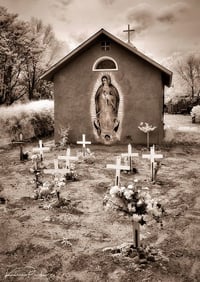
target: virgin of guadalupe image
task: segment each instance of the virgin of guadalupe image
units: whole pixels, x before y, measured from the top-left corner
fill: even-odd
[[[119,127],[118,113],[119,103],[120,101],[119,94],[116,88],[112,85],[110,76],[108,75],[103,75],[101,79],[102,84],[99,87],[96,93],[95,98],[96,118],[94,122],[94,125],[97,131],[98,136],[105,142],[109,142],[114,140],[116,137],[116,133]]]

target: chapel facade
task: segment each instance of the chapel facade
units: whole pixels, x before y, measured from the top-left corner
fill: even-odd
[[[50,80],[54,82],[54,99],[55,107],[54,111],[55,119],[55,142],[59,141],[62,128],[70,127],[69,138],[71,143],[76,143],[84,133],[87,139],[93,143],[112,144],[121,143],[146,144],[146,136],[138,127],[141,122],[146,122],[157,128],[151,133],[150,140],[150,144],[161,144],[164,134],[164,125],[163,121],[164,113],[164,86],[171,87],[172,72],[140,52],[133,46],[122,41],[105,30],[101,29],[62,59],[43,74],[41,79]]]

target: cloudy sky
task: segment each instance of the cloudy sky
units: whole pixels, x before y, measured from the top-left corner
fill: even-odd
[[[141,51],[158,62],[164,63],[168,58],[183,55],[200,51],[200,0],[0,0],[0,5],[6,7],[8,11],[17,13],[21,19],[28,20],[32,17],[36,17],[42,19],[45,24],[51,24],[58,39],[67,42],[66,54],[100,29],[103,28],[110,32],[122,40],[127,41],[127,34],[123,32],[129,24],[136,31],[131,36],[132,43]]]

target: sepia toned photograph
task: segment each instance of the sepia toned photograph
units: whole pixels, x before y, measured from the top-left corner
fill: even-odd
[[[194,0],[27,0],[0,0],[0,282],[196,282],[200,281],[200,104],[200,0]]]

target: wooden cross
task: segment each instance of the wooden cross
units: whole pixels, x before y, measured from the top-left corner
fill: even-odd
[[[42,171],[46,174],[51,174],[55,175],[60,174],[64,174],[69,173],[69,169],[68,168],[64,168],[60,169],[58,166],[58,161],[56,158],[54,161],[54,169],[45,169]]]
[[[12,144],[19,144],[20,146],[20,161],[23,161],[24,160],[23,153],[23,144],[27,141],[23,140],[23,135],[21,131],[19,134],[19,140],[15,141],[12,141]]]
[[[129,161],[130,169],[131,172],[132,170],[132,157],[138,157],[139,154],[137,153],[132,153],[132,147],[130,143],[128,146],[128,153],[122,153],[121,156],[124,157],[128,157]]]
[[[42,181],[40,181],[41,174],[41,170],[39,168],[38,170],[34,170],[35,177],[35,181],[36,187],[37,189],[42,183]]]
[[[40,156],[36,155],[35,155],[33,160],[32,158],[32,161],[34,165],[33,164],[33,168],[36,172],[36,170],[39,170],[39,164],[38,166],[39,162],[39,157]]]
[[[134,244],[135,248],[139,248],[140,246],[140,223],[135,221],[133,221],[133,236]]]
[[[127,32],[128,34],[128,43],[131,43],[130,38],[131,31],[132,32],[136,31],[134,29],[130,29],[130,25],[128,23],[128,30],[123,30],[123,32]]]
[[[35,176],[35,180],[36,188],[37,188],[42,184],[42,180],[41,182],[40,179],[43,167],[42,168],[39,164],[40,162],[41,164],[39,155],[34,155],[32,156],[33,168],[33,172]]]
[[[85,134],[82,134],[82,141],[77,141],[77,144],[82,144],[83,148],[83,156],[87,155],[86,154],[86,144],[91,144],[91,142],[90,141],[86,141],[85,138]]]
[[[67,148],[66,155],[64,156],[58,156],[58,160],[65,160],[66,162],[66,168],[70,169],[70,160],[74,160],[74,161],[78,160],[78,157],[76,156],[71,156],[70,153],[71,152],[70,148]]]
[[[120,171],[123,170],[130,170],[130,167],[129,166],[121,165],[121,156],[119,156],[116,158],[116,162],[115,166],[114,164],[108,164],[106,167],[106,168],[111,169],[116,169],[115,184],[115,186],[119,186],[120,182]]]
[[[48,147],[43,147],[42,140],[39,140],[39,147],[35,148],[33,148],[33,152],[39,152],[41,160],[42,162],[43,160],[44,152],[46,152],[50,151],[50,148]]]
[[[156,154],[155,152],[155,148],[154,144],[151,148],[150,146],[150,154],[144,154],[143,153],[142,158],[145,158],[150,159],[151,169],[151,180],[154,181],[155,179],[155,175],[154,173],[155,169],[154,165],[155,167],[155,159],[159,159],[164,157],[163,156],[162,154]]]

